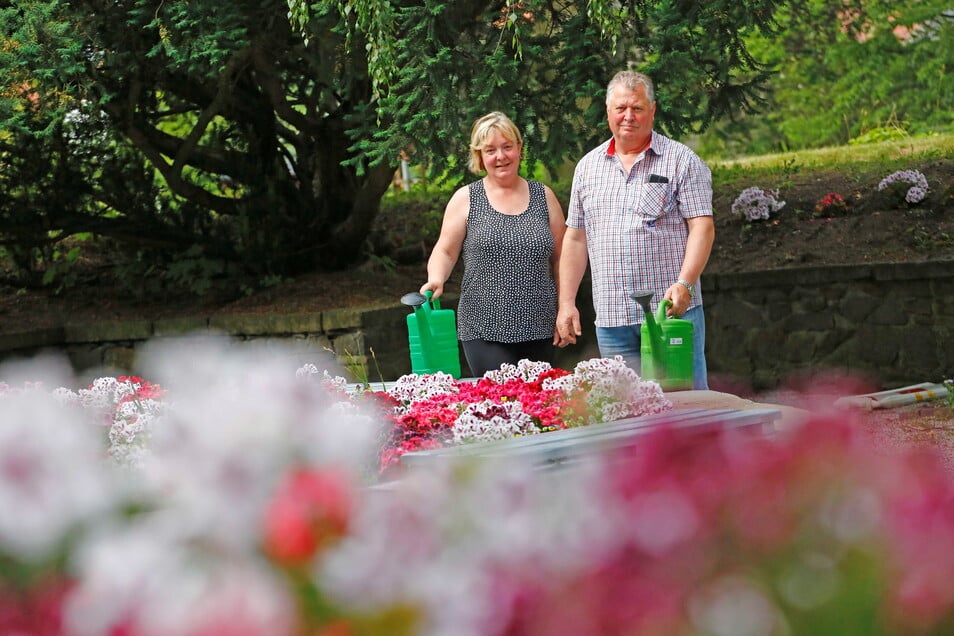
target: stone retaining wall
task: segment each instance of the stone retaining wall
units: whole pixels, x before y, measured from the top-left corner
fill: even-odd
[[[923,263],[890,264],[792,269],[740,274],[707,274],[703,280],[707,320],[707,354],[713,387],[771,389],[794,375],[834,370],[862,375],[887,388],[954,376],[954,260]],[[217,334],[231,338],[236,344],[246,343],[290,345],[296,364],[323,362],[372,380],[393,379],[410,370],[404,305],[366,309],[336,309],[313,314],[194,318],[71,325],[17,334],[0,335],[0,360],[31,356],[48,349],[66,354],[77,372],[137,372],[136,357],[145,343],[197,334]],[[579,302],[587,329],[579,345],[559,351],[557,363],[567,369],[581,359],[598,355],[592,330],[592,313],[588,290],[584,289]],[[452,299],[445,299],[444,307],[455,308]]]
[[[935,261],[923,263],[887,264],[809,268],[704,277],[707,324],[707,354],[711,372],[749,381],[756,388],[771,388],[792,375],[832,370],[867,376],[886,388],[954,377],[954,261]]]

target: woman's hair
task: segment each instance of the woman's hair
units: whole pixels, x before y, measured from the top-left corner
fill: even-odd
[[[606,102],[608,104],[615,88],[618,86],[622,86],[631,91],[635,91],[640,86],[644,87],[646,97],[650,103],[655,101],[653,81],[647,75],[632,71],[620,71],[610,81],[607,87]]]
[[[481,148],[487,139],[496,131],[500,132],[505,138],[522,147],[523,141],[520,131],[510,118],[500,112],[494,111],[479,118],[475,121],[471,129],[470,152],[468,167],[473,173],[480,174],[486,170],[482,159]]]

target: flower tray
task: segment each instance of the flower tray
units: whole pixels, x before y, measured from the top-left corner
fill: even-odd
[[[769,435],[775,431],[775,422],[781,418],[780,410],[766,408],[746,410],[724,409],[677,409],[660,414],[637,417],[583,427],[551,431],[534,435],[490,442],[482,442],[437,449],[408,452],[401,456],[402,465],[411,467],[467,457],[493,458],[529,462],[540,467],[553,467],[591,454],[611,452],[636,444],[643,435],[663,427],[669,426],[701,433],[724,429],[737,429],[758,434]]]

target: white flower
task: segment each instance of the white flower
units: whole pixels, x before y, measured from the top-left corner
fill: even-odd
[[[455,380],[452,375],[442,372],[437,372],[432,374],[419,375],[415,374],[407,374],[400,377],[388,391],[389,395],[401,404],[394,409],[397,415],[405,414],[412,403],[440,395],[459,392]]]
[[[663,412],[672,408],[672,403],[665,397],[659,384],[651,381],[643,381],[636,372],[626,365],[622,357],[617,355],[612,358],[596,358],[578,363],[572,375],[545,380],[543,389],[559,389],[567,392],[584,390],[591,423],[614,421],[628,417],[647,415]]]
[[[188,339],[181,343],[157,343],[143,351],[141,362],[150,376],[176,398],[163,415],[162,424],[151,431],[150,448],[152,458],[143,469],[150,488],[161,496],[168,507],[177,509],[184,522],[194,524],[225,545],[250,547],[258,541],[257,530],[263,508],[280,476],[290,464],[334,465],[357,475],[365,473],[374,456],[381,423],[353,409],[335,405],[339,400],[289,375],[287,362],[292,355],[273,345],[234,347],[225,339]],[[191,363],[185,367],[181,361],[187,356]]]
[[[914,170],[897,171],[886,177],[879,182],[878,190],[883,191],[897,184],[903,185],[910,184],[910,187],[906,191],[904,199],[907,203],[914,204],[919,203],[927,196],[929,189],[929,185],[927,179],[920,171]]]
[[[548,362],[534,361],[526,359],[521,359],[516,366],[508,363],[503,363],[499,369],[487,371],[483,377],[491,380],[499,384],[503,384],[512,379],[519,379],[528,382],[533,382],[543,373],[552,370],[552,366]]]
[[[780,190],[774,190],[766,192],[757,187],[751,187],[742,191],[731,206],[732,213],[743,216],[748,221],[764,220],[769,218],[771,214],[783,208],[786,203],[777,199]]]
[[[294,633],[294,604],[288,588],[264,562],[249,553],[244,554],[213,549],[176,518],[159,513],[142,517],[138,522],[103,531],[89,538],[74,557],[78,578],[76,587],[69,593],[64,609],[65,633],[86,636],[123,632],[154,636],[225,633],[290,635]]]
[[[516,401],[498,402],[485,400],[480,402],[469,404],[455,421],[453,428],[454,443],[500,440],[535,432],[534,424],[530,415],[524,412],[520,403]]]
[[[71,530],[107,511],[113,505],[115,492],[109,488],[108,473],[100,455],[99,430],[85,417],[85,413],[58,404],[50,395],[38,392],[27,392],[0,399],[0,552],[30,558],[43,558],[56,548]]]

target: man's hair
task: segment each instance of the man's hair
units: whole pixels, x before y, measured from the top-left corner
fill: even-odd
[[[651,102],[655,102],[654,88],[652,80],[647,75],[633,71],[620,71],[611,79],[607,87],[606,102],[608,104],[614,90],[618,86],[622,86],[629,90],[634,91],[640,86],[644,87],[647,99]]]
[[[481,153],[481,148],[488,137],[492,135],[495,130],[500,132],[505,138],[522,147],[523,142],[521,133],[511,119],[501,112],[495,111],[478,118],[471,128],[470,152],[468,167],[473,173],[479,174],[485,170]]]

